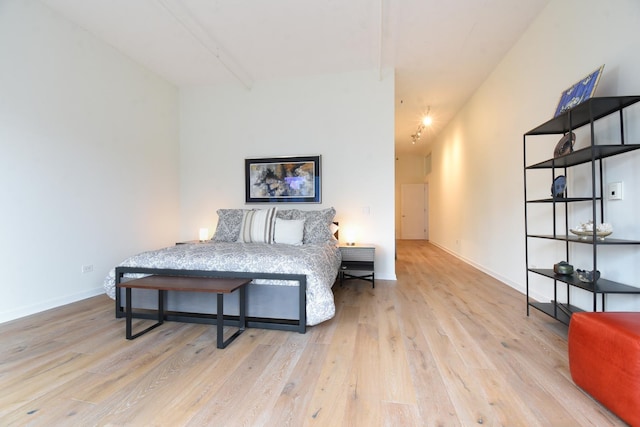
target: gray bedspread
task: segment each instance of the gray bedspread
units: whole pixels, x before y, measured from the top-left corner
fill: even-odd
[[[297,246],[281,244],[246,243],[208,242],[204,243],[177,245],[138,254],[123,261],[119,266],[136,267],[241,272],[278,273],[303,274],[307,275],[307,311],[307,325],[311,326],[332,318],[335,314],[335,308],[332,287],[337,275],[341,261],[339,249],[334,244],[308,244]],[[108,296],[115,299],[115,267],[109,273],[104,282],[104,287]],[[264,281],[258,282],[264,284],[296,286],[298,282]]]

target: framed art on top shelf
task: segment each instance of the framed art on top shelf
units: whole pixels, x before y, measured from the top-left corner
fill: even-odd
[[[604,64],[597,69],[590,73],[582,79],[564,91],[562,94],[554,115],[556,117],[568,110],[585,101],[592,97],[598,83],[604,67]]]
[[[245,203],[321,203],[321,156],[313,156],[280,157],[268,158],[255,158],[245,159]]]

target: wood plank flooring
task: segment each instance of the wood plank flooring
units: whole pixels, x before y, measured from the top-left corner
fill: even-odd
[[[411,426],[621,426],[625,424],[575,386],[569,376],[565,326],[535,311],[527,318],[524,296],[425,241],[398,241],[397,281],[377,281],[374,290],[368,282],[358,280],[335,286],[336,318],[308,329],[307,334],[249,329],[225,350],[216,349],[214,326],[169,322],[133,341],[124,340],[124,319],[114,319],[113,301],[103,295],[0,325],[0,426],[67,426]]]

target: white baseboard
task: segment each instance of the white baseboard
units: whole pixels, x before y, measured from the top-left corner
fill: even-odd
[[[525,285],[518,283],[512,281],[491,270],[488,269],[454,252],[443,246],[431,241],[431,243],[451,255],[481,271],[496,279],[519,292],[525,296],[526,294],[526,290]],[[530,290],[529,296],[537,301],[543,301],[548,300],[547,298]]]
[[[24,306],[18,308],[11,311],[0,313],[0,323],[4,323],[9,321],[14,320],[54,308],[92,297],[105,293],[103,287],[99,287],[87,291],[62,297],[40,302],[36,304]]]

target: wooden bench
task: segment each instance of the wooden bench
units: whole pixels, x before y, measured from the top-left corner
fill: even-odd
[[[247,327],[289,331],[306,332],[306,295],[307,283],[305,274],[281,273],[242,272],[234,271],[200,270],[170,269],[166,268],[117,266],[115,270],[115,287],[125,279],[125,275],[140,274],[148,275],[226,278],[254,280],[274,280],[293,281],[298,283],[298,308],[299,316],[297,320],[270,318],[252,317],[247,314],[246,321]],[[210,323],[217,322],[205,313],[183,312],[169,312],[165,311],[164,316],[165,320],[169,320],[185,322]],[[122,302],[122,297],[120,289],[116,289],[115,296],[115,318],[122,318],[126,316]],[[155,319],[158,315],[149,315],[141,313],[133,313],[133,317]]]
[[[246,327],[246,285],[250,283],[252,279],[241,278],[201,277],[197,276],[172,276],[154,275],[115,284],[119,288],[125,288],[126,326],[126,339],[134,339],[164,323],[164,304],[167,291],[205,292],[217,294],[216,324],[217,328],[217,348],[223,349],[242,333]],[[135,334],[132,333],[132,321],[133,315],[131,289],[137,289],[158,290],[158,300],[157,323]],[[225,341],[223,336],[224,316],[223,297],[225,293],[231,293],[238,290],[239,294],[239,315],[238,330]]]

